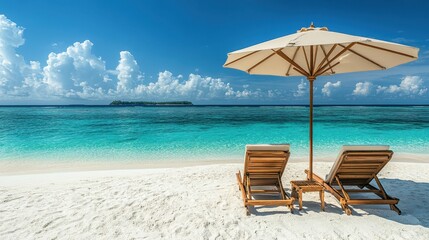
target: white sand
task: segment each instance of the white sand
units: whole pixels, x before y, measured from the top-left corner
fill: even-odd
[[[379,176],[388,193],[401,199],[398,206],[404,214],[398,215],[386,206],[353,206],[353,216],[348,216],[343,213],[336,199],[327,192],[325,199],[327,204],[325,212],[321,212],[317,193],[304,193],[304,209],[293,214],[285,207],[258,207],[252,210],[252,216],[246,216],[234,174],[237,170],[242,169],[242,164],[213,165],[163,169],[117,170],[35,174],[29,175],[0,176],[0,239],[110,239],[114,238],[125,239],[156,239],[160,238],[175,239],[345,239],[429,239],[429,163],[412,163],[390,162]],[[304,178],[305,163],[289,163],[282,182],[290,193],[289,180]],[[315,172],[325,175],[329,170],[331,163],[318,162],[315,167]]]

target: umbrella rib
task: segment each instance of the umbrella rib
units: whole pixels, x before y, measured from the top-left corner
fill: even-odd
[[[315,73],[316,76],[320,74],[319,73],[323,71],[332,61],[336,59],[349,49],[354,45],[357,43],[355,42],[350,43],[347,47],[346,47],[342,50],[330,60],[321,68]]]
[[[293,67],[294,70],[300,73],[305,76],[309,76],[308,75],[307,73],[300,70],[295,67]]]
[[[294,53],[294,54],[291,60],[294,61],[295,57],[296,57],[297,53],[301,46],[298,46],[295,52]],[[289,66],[286,73],[286,76],[289,76],[289,74],[292,64],[289,63]]]
[[[241,57],[234,60],[228,63],[224,64],[224,68],[225,67],[240,60],[242,60],[242,59],[247,57],[251,55],[260,51],[261,50],[256,50],[258,51],[254,51]]]
[[[323,53],[324,53],[325,58],[327,59],[328,57],[326,54],[326,52],[323,46],[324,45],[320,45],[321,48]],[[332,74],[334,74],[333,69],[332,71],[332,67],[331,70]],[[321,64],[317,67],[319,68]],[[331,66],[330,64],[329,66]]]
[[[334,44],[332,48],[329,51],[327,55],[325,53],[325,58],[321,61],[317,68],[316,73],[320,70],[322,66],[325,62],[326,61],[328,60],[328,64],[330,67],[330,62],[328,58],[329,58],[329,57],[332,53],[335,48],[336,48],[337,44]]]
[[[339,62],[336,63],[328,68],[324,70],[320,73],[317,75],[321,75],[330,70],[332,70],[332,75],[333,74],[335,73],[332,69],[339,64],[341,63]]]
[[[380,47],[367,44],[359,42],[357,42],[357,44],[373,48],[389,52],[404,56],[415,59],[417,57],[415,57],[411,55],[396,51]]]
[[[254,68],[258,66],[262,63],[266,61],[266,60],[276,54],[274,53],[271,54],[260,61],[248,69],[247,71],[250,75],[250,71],[254,69]]]
[[[386,69],[387,68],[370,59],[355,51],[356,50],[348,49],[348,51],[349,51],[360,57],[373,64],[377,66],[382,69]],[[339,45],[344,48],[346,47],[340,44]]]
[[[309,62],[306,54],[305,47],[303,46],[302,48],[306,63],[308,69],[311,75],[311,71]]]
[[[272,49],[272,51],[273,51],[285,60],[291,64],[296,68],[302,71],[299,72],[305,76],[309,76],[309,74],[300,66],[295,62],[289,58],[286,54],[281,51],[283,49],[276,50]],[[304,73],[306,74],[303,74]]]

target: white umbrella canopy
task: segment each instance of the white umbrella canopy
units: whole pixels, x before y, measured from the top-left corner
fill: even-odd
[[[377,70],[382,70],[394,67],[417,59],[419,49],[399,44],[369,38],[338,33],[329,31],[326,27],[317,28],[312,24],[307,28],[302,28],[296,33],[268,41],[229,53],[226,61],[223,67],[232,68],[244,71],[250,74],[284,76],[305,76],[309,81],[310,98],[309,131],[309,180],[312,181],[313,165],[313,82],[319,76],[353,72]]]
[[[326,27],[320,28],[316,28],[312,25],[308,28],[303,28],[296,33],[275,39],[229,53],[226,61],[223,67],[238,69],[246,72],[250,74],[273,75],[278,76],[311,76],[316,77],[322,75],[329,75],[337,73],[343,73],[386,69],[418,59],[417,58],[419,49],[399,44],[363,37],[350,35],[328,31]]]

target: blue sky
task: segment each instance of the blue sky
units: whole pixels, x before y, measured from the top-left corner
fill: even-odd
[[[308,100],[308,84],[299,77],[250,76],[243,72],[222,67],[227,53],[239,49],[291,33],[314,22],[316,26],[325,26],[333,31],[396,42],[420,48],[419,60],[408,64],[384,71],[344,74],[318,78],[315,84],[315,104],[429,104],[429,33],[427,29],[427,11],[429,4],[424,1],[325,1],[304,1],[174,1],[80,1],[49,0],[41,1],[0,1],[0,61],[0,104],[104,104],[116,99],[127,100],[188,100],[202,104],[306,104]]]

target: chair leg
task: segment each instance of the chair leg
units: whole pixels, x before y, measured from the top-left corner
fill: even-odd
[[[341,204],[342,209],[347,215],[351,215],[351,210],[347,204]]]
[[[300,189],[298,193],[299,194],[298,198],[299,196],[299,210],[302,210],[302,190]]]
[[[401,215],[401,210],[394,204],[390,204],[390,209],[398,213],[398,215]]]
[[[374,175],[374,178],[382,194],[383,198],[383,199],[387,199],[387,195],[382,185],[381,184],[381,183],[376,175]]]
[[[238,184],[238,188],[241,192],[241,190],[240,184],[242,184],[242,180],[240,171],[236,173],[236,176]]]
[[[325,211],[324,195],[324,191],[322,189],[319,194],[320,195],[321,205],[321,210],[324,211]]]
[[[296,188],[295,188],[292,186],[291,196],[296,199],[297,197],[298,199]]]
[[[343,198],[339,200],[341,201],[340,202],[342,210],[348,215],[351,215],[352,211],[351,213],[351,210],[347,204],[345,199]]]
[[[352,214],[351,209],[347,206],[349,205],[345,205],[345,212],[348,216]]]
[[[243,185],[241,177],[241,173],[239,171],[236,175],[237,177],[237,181],[239,186],[239,190],[241,191],[243,202],[243,204],[246,208],[246,203],[247,201],[245,189]]]

